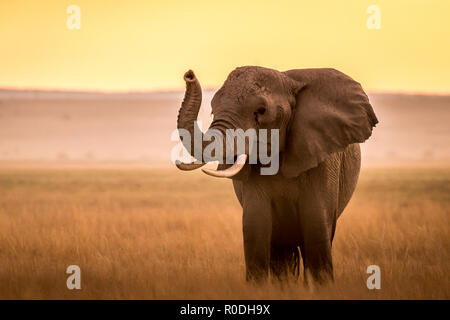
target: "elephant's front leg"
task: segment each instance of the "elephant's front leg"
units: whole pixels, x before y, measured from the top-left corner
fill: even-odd
[[[266,279],[268,275],[270,260],[270,250],[272,227],[272,218],[270,208],[270,202],[256,194],[251,195],[247,193],[244,198],[243,205],[243,230],[244,250],[246,266],[246,276],[247,280],[255,280],[257,281]]]

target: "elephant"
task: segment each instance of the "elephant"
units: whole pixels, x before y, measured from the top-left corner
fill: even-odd
[[[301,259],[303,264],[305,282],[326,283],[334,280],[331,249],[337,220],[348,203],[356,187],[360,171],[361,157],[360,144],[369,138],[378,120],[366,94],[359,83],[340,71],[330,68],[295,69],[282,72],[277,70],[258,66],[242,66],[232,71],[211,101],[213,120],[205,135],[214,130],[224,133],[231,128],[277,129],[279,133],[279,170],[273,175],[262,175],[260,170],[263,164],[258,161],[250,165],[246,154],[233,154],[235,163],[220,163],[217,170],[202,168],[204,172],[212,176],[231,178],[236,196],[243,209],[242,221],[246,279],[258,282],[270,278],[283,280],[293,275],[299,277]],[[202,89],[193,71],[189,70],[184,76],[186,87],[185,95],[178,115],[177,128],[193,135],[199,129],[196,122],[202,98]],[[183,145],[194,157],[194,151],[201,151],[209,145],[208,139],[196,144],[180,135]],[[208,163],[208,159],[198,159],[192,163],[175,162],[180,170],[194,170]],[[228,146],[224,136],[224,148]],[[246,144],[245,153],[249,150]]]

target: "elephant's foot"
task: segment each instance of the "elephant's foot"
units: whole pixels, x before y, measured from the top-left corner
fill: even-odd
[[[329,241],[325,241],[320,243],[307,245],[303,245],[301,248],[302,258],[303,256],[305,284],[307,284],[312,281],[317,284],[323,285],[331,282],[334,280],[332,259],[331,252],[331,245]]]
[[[244,250],[246,265],[246,279],[249,281],[260,282],[265,281],[268,277],[269,273],[270,253],[268,245],[262,245],[261,240],[258,244],[256,239],[250,235],[252,233],[244,233]]]
[[[247,281],[260,282],[265,281],[268,277],[269,273],[270,253],[270,249],[268,245],[264,245],[264,242],[270,243],[267,241],[258,241],[258,238],[253,237],[251,232],[246,232],[248,233],[244,233],[244,250],[246,265],[246,277]]]
[[[270,267],[271,275],[274,280],[282,281],[287,279],[290,275],[298,279],[299,274],[300,264],[300,254],[298,246],[279,246],[273,245],[271,250]]]
[[[319,285],[326,285],[333,282],[334,280],[333,271],[327,270],[315,270],[310,268],[306,268],[304,274],[304,283],[307,288],[310,284]]]
[[[268,277],[268,270],[267,270],[263,268],[247,267],[246,270],[246,281],[249,282],[257,284],[263,283],[267,281]]]

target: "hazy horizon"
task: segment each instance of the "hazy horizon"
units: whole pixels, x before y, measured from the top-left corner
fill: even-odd
[[[105,162],[134,162],[134,165],[170,166],[171,149],[177,142],[171,141],[170,135],[176,128],[177,113],[184,95],[182,91],[151,93],[96,93],[25,91],[0,91],[0,156],[1,164],[25,161],[57,162],[64,164],[75,162],[106,165]],[[372,137],[361,145],[363,166],[404,166],[430,164],[443,164],[450,165],[450,147],[448,143],[450,116],[450,96],[380,93],[367,93],[380,122],[374,129]],[[203,101],[199,116],[203,123],[203,129],[210,125],[211,119],[210,101],[215,92],[211,90],[203,90]]]
[[[38,87],[34,88],[28,87],[0,87],[0,94],[4,94],[9,92],[14,93],[25,93],[29,92],[50,93],[67,93],[90,94],[115,95],[116,94],[148,94],[171,93],[184,93],[185,87],[161,89],[136,89],[124,90],[110,89],[112,90],[104,89],[87,89],[65,88],[54,88]],[[450,96],[450,91],[435,92],[421,91],[395,90],[365,90],[367,94],[386,94],[409,95],[438,96]],[[220,89],[220,87],[202,87],[202,91],[214,92]]]

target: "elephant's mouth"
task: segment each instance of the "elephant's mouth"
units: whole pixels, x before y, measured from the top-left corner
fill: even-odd
[[[234,163],[229,167],[223,170],[215,170],[206,168],[202,168],[202,171],[207,174],[214,177],[227,178],[231,178],[239,173],[244,167],[247,160],[247,154],[240,154],[236,159]],[[188,164],[180,162],[181,161],[176,161],[176,165],[178,169],[185,171],[189,171],[197,169],[205,165],[207,163],[192,163]]]

